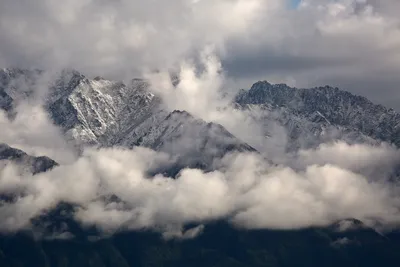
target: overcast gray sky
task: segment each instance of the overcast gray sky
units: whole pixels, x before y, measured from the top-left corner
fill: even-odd
[[[329,84],[367,97],[374,101],[400,110],[400,34],[398,12],[400,8],[400,0],[302,0],[297,7],[288,0],[147,0],[65,0],[61,2],[53,0],[0,0],[0,67],[8,66],[50,68],[72,67],[89,74],[123,78],[140,75],[145,70],[167,68],[196,57],[205,47],[212,46],[221,59],[224,70],[237,87],[248,87],[257,80],[267,80],[280,83],[284,82],[294,86],[305,87]]]

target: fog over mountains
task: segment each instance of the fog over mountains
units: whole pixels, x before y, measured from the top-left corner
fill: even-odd
[[[348,203],[343,202],[344,211],[338,210],[332,216],[328,202],[324,203],[319,217],[314,215],[303,219],[293,217],[295,222],[285,221],[282,227],[319,225],[350,217],[365,219],[373,223],[384,221],[390,225],[397,222],[398,212],[380,209],[387,205],[397,208],[396,200],[391,200],[392,188],[384,181],[395,178],[399,161],[398,154],[400,116],[394,111],[372,103],[365,98],[328,86],[314,89],[295,89],[282,84],[274,85],[267,82],[257,82],[248,90],[243,90],[231,99],[222,97],[206,111],[190,105],[188,110],[173,110],[152,85],[150,80],[135,79],[126,84],[97,77],[90,79],[75,71],[64,71],[51,77],[42,71],[14,69],[4,69],[1,73],[1,84],[3,117],[4,133],[4,142],[34,154],[47,151],[68,168],[74,168],[83,159],[96,162],[94,168],[121,169],[104,179],[117,179],[113,175],[129,175],[129,170],[135,171],[135,164],[124,166],[128,158],[137,161],[144,153],[152,156],[139,160],[140,180],[151,174],[178,175],[173,184],[185,180],[185,174],[196,171],[205,180],[209,176],[222,176],[211,180],[220,183],[220,192],[217,185],[210,187],[212,196],[227,202],[212,218],[225,217],[238,208],[236,201],[247,194],[244,190],[261,190],[262,186],[255,184],[277,178],[280,185],[280,175],[291,177],[293,189],[309,196],[302,200],[305,209],[308,205],[316,205],[308,197],[316,198],[308,186],[317,186],[316,191],[333,185],[314,185],[313,176],[326,176],[327,182],[337,182],[342,175],[345,183],[354,178],[359,184],[353,189],[361,191],[355,195],[349,191],[350,203],[358,210],[349,210]],[[241,200],[248,203],[249,207],[234,216],[241,224],[256,228],[271,225],[279,229],[282,222],[261,217],[257,221],[252,200]],[[45,124],[30,131],[26,131],[30,126],[25,120],[36,120],[24,105],[36,106]],[[371,194],[383,194],[375,215],[372,207],[363,202],[371,189]],[[170,80],[173,90],[179,91],[175,97],[186,97],[185,92],[179,95],[180,86],[188,82],[184,76],[175,81]],[[182,223],[208,218],[193,213],[194,217],[184,215]],[[95,199],[106,192],[99,190],[92,188]],[[282,203],[285,193],[277,191],[279,198],[276,203]],[[129,223],[131,214],[124,214],[128,217],[117,223]],[[104,184],[103,178],[94,176],[94,182]],[[109,193],[119,195],[118,188],[111,187]],[[259,208],[268,210],[271,199]],[[101,210],[106,213],[109,203],[105,201]],[[43,131],[47,124],[54,128],[52,132],[48,130]],[[46,205],[37,207],[39,211],[50,208]],[[243,166],[251,175],[243,172],[238,166]],[[311,183],[302,189],[304,180]],[[96,218],[90,218],[93,224],[99,223]],[[204,121],[212,115],[216,120]],[[146,152],[136,146],[151,149]],[[47,174],[49,180],[55,170]],[[88,174],[80,173],[81,180]],[[342,199],[342,195],[329,196]],[[137,209],[135,201],[131,209]],[[365,205],[365,211],[357,205]],[[283,190],[290,190],[283,184]],[[10,154],[9,147],[4,153]],[[320,201],[328,201],[324,196]],[[22,223],[25,227],[29,220]],[[365,187],[362,191],[358,186]]]
[[[150,1],[128,0],[109,1],[89,0],[65,0],[61,2],[45,0],[0,0],[0,267],[25,267],[242,266],[294,266],[398,266],[400,245],[400,158],[399,105],[400,37],[399,0],[287,0],[156,0]]]
[[[343,235],[325,244],[332,248],[353,243],[366,247],[361,238],[366,228],[374,237],[369,242],[381,242],[381,236],[392,235],[400,222],[398,180],[400,162],[399,139],[400,115],[393,110],[374,104],[367,99],[329,86],[310,89],[296,89],[283,84],[271,84],[266,81],[257,82],[250,89],[228,94],[219,87],[221,78],[215,60],[199,74],[186,69],[174,76],[156,73],[147,79],[133,79],[126,82],[112,81],[100,77],[90,78],[76,71],[51,72],[8,68],[0,71],[1,115],[1,191],[2,197],[0,229],[6,236],[29,230],[40,240],[88,240],[148,231],[162,235],[155,240],[200,240],[216,228],[262,230],[268,235],[275,230],[301,231],[314,226],[335,234],[339,226]],[[397,245],[384,242],[383,249]],[[349,228],[358,231],[353,238]],[[6,262],[14,259],[6,253]],[[81,264],[90,258],[86,255]],[[239,234],[241,230],[229,230]],[[250,246],[247,242],[238,244]]]

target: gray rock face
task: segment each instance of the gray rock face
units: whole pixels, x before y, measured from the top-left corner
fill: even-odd
[[[374,104],[367,99],[329,86],[310,89],[296,89],[283,84],[273,85],[265,81],[255,83],[248,91],[242,90],[235,99],[240,108],[247,109],[258,107],[264,120],[278,120],[287,130],[295,146],[312,146],[330,140],[341,139],[353,143],[375,143],[380,140],[400,146],[400,115],[393,110]]]
[[[129,87],[119,82],[115,82],[101,79],[96,79],[92,80],[76,73],[67,75],[63,75],[50,90],[49,99],[46,106],[49,113],[54,122],[61,127],[69,138],[74,140],[81,144],[92,144],[105,146],[118,145],[118,141],[122,139],[125,134],[137,124],[146,119],[160,110],[160,101],[152,94],[145,90],[147,86],[146,82],[141,80],[134,80]]]

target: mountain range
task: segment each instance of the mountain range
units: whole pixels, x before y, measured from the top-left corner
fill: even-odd
[[[168,110],[160,98],[150,91],[148,81],[141,79],[134,79],[128,84],[108,80],[98,77],[91,79],[75,71],[63,71],[55,81],[46,88],[48,96],[43,104],[54,123],[63,130],[67,138],[79,144],[90,145],[98,145],[106,147],[121,146],[130,148],[134,146],[144,146],[163,151],[170,150],[164,145],[174,140],[180,142],[183,136],[189,138],[192,143],[199,137],[191,137],[201,129],[208,137],[221,135],[220,141],[228,139],[227,145],[244,143],[228,133],[221,125],[205,122],[184,111]],[[233,101],[235,108],[248,110],[251,114],[257,112],[257,121],[264,126],[267,137],[268,135],[268,121],[278,122],[287,130],[290,140],[288,149],[314,146],[330,140],[344,140],[350,143],[370,143],[387,142],[400,147],[400,114],[381,105],[376,105],[367,99],[329,86],[307,89],[292,88],[284,84],[271,84],[266,81],[256,82],[249,90],[241,90]],[[41,77],[42,71],[13,69],[3,69],[0,73],[0,108],[11,114],[16,103],[34,94],[35,88]],[[192,132],[186,133],[192,127],[197,128]],[[202,144],[208,140],[200,140]],[[24,85],[21,90],[22,81]]]
[[[400,236],[395,231],[384,236],[354,219],[349,220],[355,228],[344,233],[335,229],[338,223],[329,227],[287,231],[261,230],[238,230],[222,222],[211,223],[197,239],[182,241],[163,241],[158,234],[146,231],[142,232],[121,233],[98,241],[89,241],[90,233],[75,223],[64,213],[54,211],[49,220],[66,220],[76,238],[69,240],[35,240],[31,233],[25,232],[0,236],[0,266],[208,266],[378,266],[398,266],[400,259],[397,252],[400,248]],[[132,148],[136,146],[143,146],[175,156],[176,164],[163,171],[174,177],[182,168],[189,167],[212,171],[214,161],[233,151],[262,153],[256,146],[237,137],[220,124],[204,121],[183,110],[169,110],[160,97],[151,92],[149,83],[143,79],[133,79],[128,84],[97,77],[92,79],[74,70],[64,70],[49,84],[46,79],[45,72],[39,70],[1,69],[0,74],[0,107],[12,120],[18,111],[17,106],[21,101],[41,99],[37,92],[43,87],[46,96],[41,104],[54,124],[60,128],[66,140],[78,148],[87,146]],[[357,143],[378,144],[384,141],[400,148],[400,114],[395,111],[373,103],[366,98],[329,86],[307,89],[298,89],[282,84],[272,84],[266,81],[259,81],[247,90],[240,90],[231,103],[234,108],[246,112],[261,126],[266,139],[270,136],[271,125],[277,123],[286,131],[288,138],[285,151],[293,151],[303,148],[311,148],[330,141],[341,140],[352,144]],[[13,161],[34,174],[47,171],[59,164],[46,156],[37,157],[31,156],[16,148],[0,144],[0,162]]]

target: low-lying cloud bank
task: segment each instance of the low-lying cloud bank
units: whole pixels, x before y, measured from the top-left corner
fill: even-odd
[[[399,151],[385,146],[375,147],[337,143],[330,145],[324,145],[315,150],[303,151],[297,155],[303,165],[297,171],[287,166],[269,165],[256,154],[232,154],[217,162],[218,170],[206,173],[197,169],[185,169],[174,179],[160,174],[153,177],[147,177],[148,171],[157,166],[172,164],[173,160],[169,155],[138,147],[131,150],[119,149],[87,149],[82,156],[72,164],[60,166],[48,172],[33,176],[28,174],[20,175],[16,167],[11,164],[4,166],[0,173],[0,193],[16,194],[15,202],[2,203],[0,207],[0,231],[7,232],[30,228],[32,219],[54,208],[61,202],[76,204],[73,215],[76,220],[87,226],[94,225],[108,233],[125,229],[135,230],[142,229],[151,229],[163,232],[165,236],[172,236],[186,238],[202,230],[202,225],[208,221],[222,219],[227,220],[236,226],[252,229],[292,229],[313,226],[327,225],[341,219],[352,218],[359,219],[370,225],[380,224],[389,227],[397,226],[400,221],[400,202],[399,191],[396,184],[385,182],[385,173],[378,175],[363,171],[371,166],[380,166],[383,162],[386,170],[394,167],[398,162],[387,163],[384,158],[399,158]],[[201,225],[185,233],[181,233],[182,226],[189,223]],[[354,157],[360,153],[367,156],[362,158]]]

